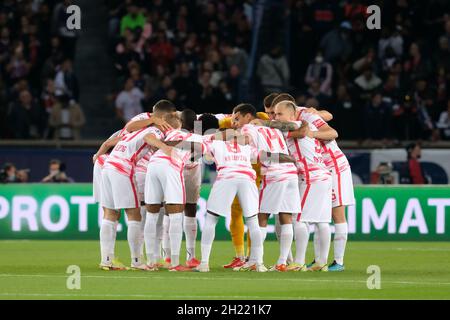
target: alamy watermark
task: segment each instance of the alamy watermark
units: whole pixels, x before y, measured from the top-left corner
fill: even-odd
[[[67,7],[66,12],[68,14],[70,14],[66,22],[66,26],[68,30],[80,30],[81,28],[81,10],[79,6],[75,5],[71,5]]]
[[[380,30],[381,28],[381,10],[379,6],[375,5],[371,5],[367,7],[366,12],[366,13],[371,15],[366,19],[366,26],[369,30],[373,30],[375,29]]]
[[[371,274],[366,281],[367,287],[370,290],[377,289],[381,289],[381,270],[379,266],[377,265],[369,265],[367,269],[367,274]]]
[[[81,270],[79,266],[75,265],[69,265],[67,268],[66,273],[69,274],[66,281],[66,286],[68,290],[80,290],[81,288]]]

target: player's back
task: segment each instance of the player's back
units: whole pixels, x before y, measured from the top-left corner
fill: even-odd
[[[150,160],[150,163],[167,163],[171,165],[178,170],[182,170],[190,158],[191,156],[191,151],[184,148],[180,149],[178,148],[174,148],[174,154],[171,156],[166,155],[163,151],[159,150],[154,153]],[[196,134],[189,132],[181,130],[175,129],[167,132],[164,141],[186,141],[197,142],[202,143],[203,140],[201,135]]]
[[[125,134],[116,145],[105,163],[105,168],[112,168],[126,174],[131,174],[135,167],[137,162],[149,151],[149,147],[144,140],[144,137],[148,134],[154,134],[157,138],[161,139],[165,136],[157,127],[149,127],[148,128],[144,128],[135,132]]]
[[[335,170],[340,172],[349,168],[350,166],[347,158],[340,148],[335,140],[321,142],[322,148],[322,153],[326,167],[330,170]]]
[[[289,151],[285,140],[281,131],[277,129],[260,126],[255,126],[251,124],[243,125],[241,133],[250,136],[253,143],[258,152],[263,151],[273,153],[277,153],[289,155]],[[262,168],[261,173],[266,176],[266,181],[280,181],[288,179],[297,174],[297,169],[293,163],[281,163],[276,159],[272,158],[261,162]]]
[[[253,180],[256,179],[256,174],[252,167],[252,159],[257,158],[256,149],[250,145],[241,145],[234,141],[226,141],[214,140],[207,143],[207,152],[213,157],[216,164],[216,168],[218,173],[217,179],[249,178]]]
[[[325,165],[322,153],[322,146],[319,140],[309,137],[299,138],[291,138],[287,132],[286,137],[286,142],[291,155],[297,160],[297,166],[299,170],[299,174],[305,179],[306,183],[328,179],[330,173]],[[310,131],[317,131],[317,128],[313,124],[308,123]],[[301,127],[302,122],[295,122]]]

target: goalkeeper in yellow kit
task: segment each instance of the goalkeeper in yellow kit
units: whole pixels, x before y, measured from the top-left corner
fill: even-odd
[[[232,204],[231,213],[230,232],[235,252],[235,256],[231,262],[223,266],[225,268],[230,268],[241,267],[245,262],[244,230],[244,222],[241,208],[237,197],[236,196]],[[226,117],[219,120],[219,129],[227,129],[232,128],[232,117]],[[256,183],[259,191],[260,180],[261,182],[260,165],[258,164],[253,164],[253,168],[257,173]],[[256,117],[262,120],[269,120],[269,116],[264,112],[258,112]],[[270,95],[264,99],[264,105],[268,104],[270,106],[274,97]],[[249,236],[247,234],[247,257],[249,254],[251,243]]]

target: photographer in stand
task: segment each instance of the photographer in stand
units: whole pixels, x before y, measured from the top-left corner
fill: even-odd
[[[50,161],[49,166],[49,175],[43,178],[41,182],[46,183],[67,183],[74,182],[74,180],[70,177],[68,177],[65,171],[66,169],[65,164],[60,161],[61,160],[54,159]]]
[[[381,162],[376,169],[376,171],[371,173],[371,184],[394,184],[396,180],[394,175],[393,174],[393,169],[391,164],[386,162]]]
[[[16,166],[12,163],[5,163],[3,167],[0,172],[0,183],[23,183],[28,182],[28,174],[30,170],[29,169],[25,169],[17,170]]]

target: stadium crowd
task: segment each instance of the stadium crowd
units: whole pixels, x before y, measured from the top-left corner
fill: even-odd
[[[79,92],[77,80],[73,68],[73,61],[75,53],[77,35],[75,31],[68,30],[66,26],[67,17],[66,8],[72,4],[72,0],[56,1],[29,0],[25,1],[5,0],[0,2],[0,137],[14,139],[35,139],[44,138],[75,139],[80,137],[79,130],[85,122],[84,112],[77,102],[79,98]]]
[[[444,1],[415,2],[406,0],[386,1],[370,1],[382,7],[382,29],[378,31],[366,29],[366,9],[368,1],[286,0],[286,17],[289,22],[290,50],[281,50],[276,44],[267,52],[261,52],[254,71],[264,92],[289,90],[297,99],[298,105],[322,106],[336,114],[334,126],[339,130],[341,139],[370,139],[396,142],[403,139],[449,139],[449,120],[450,32],[449,3]],[[189,107],[198,112],[229,112],[241,95],[241,81],[248,67],[254,1],[174,1],[169,3],[157,0],[149,2],[130,1],[111,3],[110,32],[113,43],[113,52],[122,90],[118,92],[116,103],[118,115],[125,121],[141,109],[148,110],[157,99],[165,98],[174,101],[176,105]]]
[[[332,124],[340,133],[340,139],[385,141],[387,145],[406,139],[410,140],[421,139],[427,140],[450,139],[450,105],[449,90],[450,68],[450,2],[443,0],[419,1],[403,0],[384,1],[348,0],[291,0],[283,2],[267,1],[264,19],[270,19],[271,6],[285,6],[285,24],[278,27],[285,30],[286,39],[259,38],[260,42],[273,45],[265,52],[257,52],[252,73],[259,84],[260,98],[267,91],[289,92],[296,97],[298,105],[319,106],[330,110],[335,116]],[[252,58],[250,53],[256,1],[219,0],[215,1],[114,0],[105,2],[109,9],[109,27],[110,49],[117,75],[117,87],[114,93],[114,102],[117,116],[125,122],[134,114],[147,110],[159,99],[167,98],[181,108],[188,107],[197,112],[229,113],[244,95],[243,81]],[[72,0],[28,0],[24,1],[4,0],[0,4],[0,136],[4,138],[29,139],[44,138],[78,139],[85,120],[83,110],[78,103],[80,94],[73,64],[78,34],[65,27],[65,8],[71,4]],[[381,30],[369,30],[366,26],[366,8],[370,3],[381,6]]]

